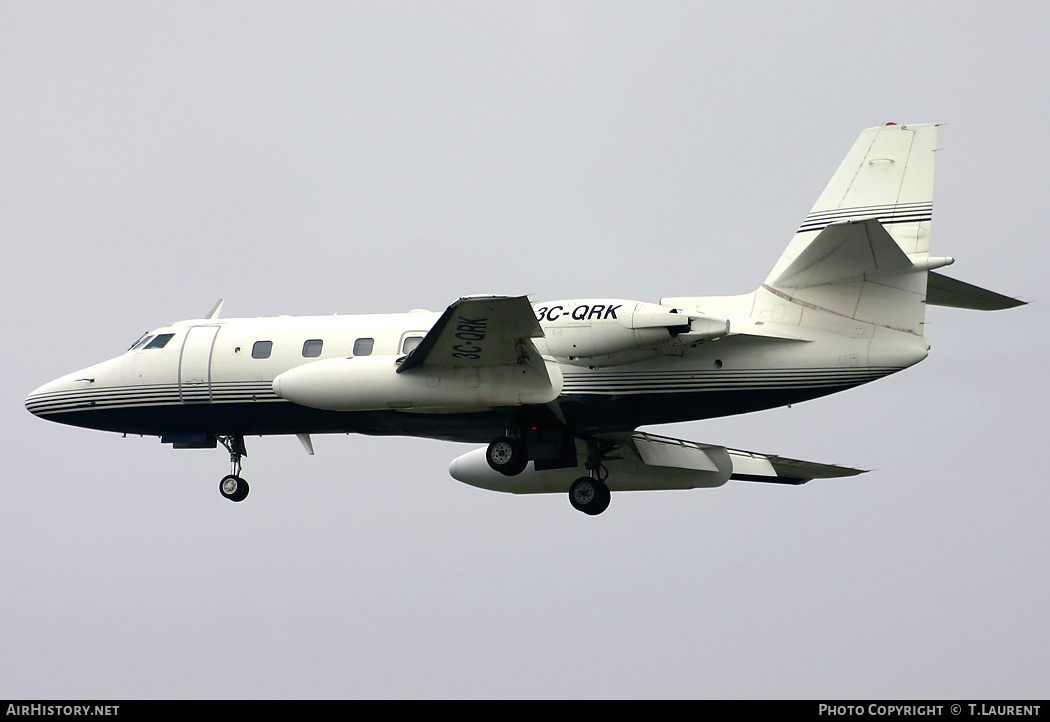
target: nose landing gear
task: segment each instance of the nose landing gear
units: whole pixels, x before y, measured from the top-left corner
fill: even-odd
[[[249,492],[249,487],[246,481],[240,477],[241,467],[241,458],[247,455],[243,436],[237,435],[235,436],[222,436],[217,439],[230,454],[232,473],[224,477],[219,484],[219,492],[226,498],[234,502],[244,501]]]

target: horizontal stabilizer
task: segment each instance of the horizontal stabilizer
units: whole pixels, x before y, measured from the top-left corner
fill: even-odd
[[[931,272],[928,279],[927,296],[927,304],[941,306],[977,310],[1001,310],[1025,305],[1025,302],[936,273]]]
[[[768,284],[776,288],[803,288],[854,279],[876,271],[894,269],[905,269],[912,264],[906,255],[878,221],[874,220],[840,222],[827,226],[780,275]]]
[[[874,219],[837,222],[824,228],[811,243],[770,285],[777,288],[803,288],[862,279],[872,280],[889,275],[919,272],[950,265],[955,259],[929,257],[913,260],[905,254],[880,222]]]

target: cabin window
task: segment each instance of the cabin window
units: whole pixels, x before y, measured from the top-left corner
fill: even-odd
[[[258,341],[253,344],[252,353],[252,358],[259,359],[265,359],[270,357],[273,343],[267,340],[268,341]]]
[[[150,349],[163,348],[174,336],[173,332],[168,334],[160,334],[153,338],[149,343],[144,346],[145,349]]]
[[[353,347],[353,355],[358,356],[367,356],[372,353],[374,345],[374,338],[357,338]]]
[[[402,353],[406,354],[409,353],[419,345],[423,338],[422,336],[409,336],[404,339],[402,346]]]
[[[319,339],[311,339],[304,342],[302,352],[302,356],[307,358],[318,357],[321,355],[323,340]]]

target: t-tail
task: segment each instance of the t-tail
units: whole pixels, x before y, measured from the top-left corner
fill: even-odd
[[[801,307],[922,337],[925,309],[928,304],[987,310],[1003,309],[1023,305],[1021,301],[944,276],[934,271],[955,262],[951,257],[930,256],[938,125],[933,124],[913,125],[889,124],[863,130],[765,281],[761,289]],[[802,325],[824,325],[820,315],[802,313]]]

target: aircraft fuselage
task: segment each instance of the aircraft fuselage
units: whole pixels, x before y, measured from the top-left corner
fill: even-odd
[[[426,312],[393,314],[188,320],[152,331],[125,354],[56,379],[34,391],[25,402],[31,412],[52,421],[122,433],[164,436],[185,434],[252,435],[307,433],[350,433],[421,436],[467,442],[485,442],[504,430],[518,408],[425,409],[399,408],[340,411],[306,407],[280,398],[273,389],[274,379],[285,371],[320,360],[358,356],[402,357],[430,330],[441,314]],[[829,394],[887,375],[926,356],[922,338],[909,338],[908,353],[871,365],[871,333],[849,337],[809,332],[812,341],[792,343],[776,338],[732,337],[692,344],[654,346],[647,359],[612,365],[591,365],[593,358],[555,360],[563,381],[556,405],[566,425],[581,433],[631,430],[641,426],[717,417],[786,405]],[[562,318],[590,326],[614,322],[624,303],[616,300],[596,300],[532,304],[547,335]],[[465,326],[460,353],[470,353],[482,343],[482,325]],[[537,341],[540,353],[547,353],[543,338]]]

